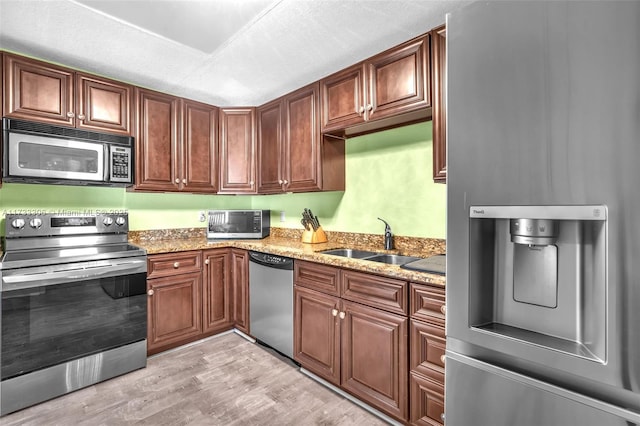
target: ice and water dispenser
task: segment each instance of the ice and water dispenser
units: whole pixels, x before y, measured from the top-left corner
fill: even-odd
[[[516,340],[599,362],[606,363],[606,318],[607,208],[601,205],[577,206],[471,206],[470,212],[469,326],[476,330]]]

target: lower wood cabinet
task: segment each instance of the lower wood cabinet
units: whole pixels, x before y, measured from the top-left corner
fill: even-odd
[[[154,354],[232,328],[234,324],[232,313],[232,283],[231,252],[228,248],[149,255],[148,260],[147,287],[148,291],[148,354]]]
[[[248,279],[249,261],[248,252],[245,250],[235,249],[231,249],[231,286],[233,294],[232,311],[233,320],[236,328],[244,333],[249,334],[249,283]]]
[[[445,352],[446,348],[445,325],[445,293],[444,288],[411,283],[410,288],[410,367],[411,371],[410,384],[410,422],[414,425],[442,425],[444,421]]]
[[[294,358],[305,368],[350,393],[361,400],[395,418],[405,422],[408,417],[408,368],[407,364],[408,320],[407,316],[376,308],[317,290],[337,288],[342,292],[343,284],[353,272],[308,262],[296,261],[294,275],[295,279],[294,332]],[[380,295],[387,296],[374,286],[367,297],[364,285],[358,296],[363,300],[370,299],[373,306]],[[379,284],[382,277],[370,275],[373,281]],[[357,273],[360,282],[368,274]],[[395,286],[397,280],[391,280]]]

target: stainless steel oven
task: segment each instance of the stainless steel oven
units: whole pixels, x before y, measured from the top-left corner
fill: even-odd
[[[0,414],[3,415],[60,395],[145,366],[146,362],[147,303],[146,288],[146,251],[127,243],[127,214],[60,215],[56,214],[8,214],[5,220],[4,254],[0,265],[1,323],[1,355]]]

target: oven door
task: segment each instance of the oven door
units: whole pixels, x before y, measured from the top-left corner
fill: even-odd
[[[105,148],[104,144],[62,139],[51,137],[8,132],[8,177],[86,181],[105,181]]]
[[[60,364],[109,350],[146,339],[147,306],[146,285],[146,257],[141,257],[56,265],[2,271],[1,298],[1,371],[2,381]]]

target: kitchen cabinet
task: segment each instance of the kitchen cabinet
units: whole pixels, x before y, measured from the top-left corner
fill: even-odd
[[[339,133],[352,126],[429,107],[431,103],[430,91],[429,34],[400,45],[321,80],[322,132],[332,132]]]
[[[406,282],[390,279],[390,286],[385,286],[385,278],[369,274],[335,268],[303,261],[296,261],[294,271],[294,358],[305,368],[385,413],[402,421],[406,421],[408,414],[408,369],[407,362],[408,320],[406,310],[394,307],[390,311],[377,307],[387,304],[391,293],[406,295],[406,290],[397,292],[396,284]],[[345,282],[350,283],[345,292]]]
[[[126,135],[131,135],[133,131],[132,118],[133,87],[123,83],[35,60],[5,53],[4,57],[3,74],[4,97],[3,102],[3,115],[9,117],[57,125],[75,127],[80,129]]]
[[[432,115],[433,135],[433,178],[435,182],[446,183],[446,74],[446,27],[442,26],[431,30],[432,56],[432,77],[433,99]]]
[[[244,193],[253,194],[257,192],[256,176],[257,168],[256,163],[255,112],[255,108],[220,108],[220,184],[219,193],[239,194]]]
[[[136,140],[136,190],[159,191],[171,192],[175,191],[213,193],[217,192],[217,108],[207,105],[144,89],[136,89],[138,133]]]
[[[321,137],[319,122],[319,83],[314,83],[258,108],[258,178],[258,193],[305,192],[325,190],[344,190],[344,142],[340,140],[326,140]]]
[[[183,252],[148,256],[147,284],[148,300],[148,324],[147,347],[148,353],[152,354],[197,338],[202,332],[201,300],[202,276],[202,257],[199,251]]]
[[[148,293],[148,353],[153,354],[197,340],[232,328],[234,323],[232,312],[232,266],[231,262],[232,254],[229,248],[200,250],[161,254],[148,255],[147,289]]]
[[[174,181],[179,180],[179,189],[186,192],[203,193],[215,193],[218,189],[218,108],[213,106],[185,99],[181,103],[183,133],[179,153],[179,172]]]
[[[173,180],[177,178],[178,162],[179,107],[180,103],[179,98],[145,89],[136,89],[136,105],[138,129],[136,140],[136,167],[135,190],[162,191],[172,191],[177,190],[179,184]]]
[[[446,310],[444,289],[410,282],[410,404],[411,408],[410,417],[411,425],[442,425],[444,421],[444,375],[446,342],[445,333],[445,318]]]
[[[203,251],[204,266],[203,271],[203,333],[220,331],[231,328],[234,322],[233,316],[231,310],[232,306],[231,253],[229,249],[213,249]]]
[[[235,249],[231,249],[231,286],[233,294],[233,319],[235,327],[246,334],[250,334],[249,323],[249,282],[248,278],[249,264],[248,252],[245,250]]]

